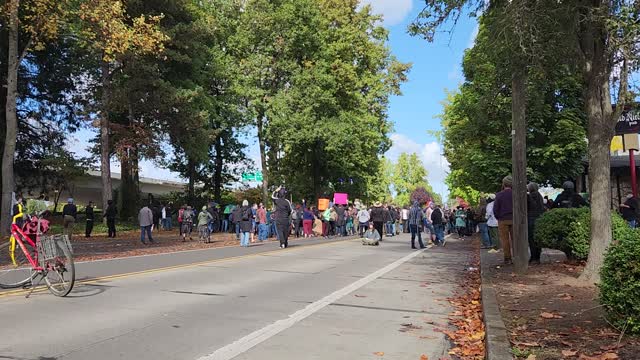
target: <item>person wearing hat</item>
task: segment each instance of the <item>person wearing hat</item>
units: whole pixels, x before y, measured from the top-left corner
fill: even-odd
[[[486,213],[485,215],[487,222],[488,230],[492,249],[497,251],[500,247],[498,232],[498,221],[495,217],[493,209],[494,207],[494,202],[496,197],[495,194],[490,194],[487,199]]]
[[[284,249],[288,247],[288,240],[291,230],[291,214],[293,209],[290,201],[285,198],[287,194],[286,189],[282,187],[278,187],[275,192],[272,193],[272,198],[275,210],[274,217],[277,237],[280,243],[280,247]]]
[[[201,211],[198,215],[198,219],[197,226],[199,235],[199,239],[205,243],[210,243],[210,236],[209,223],[213,218],[209,212],[207,206],[203,206]]]
[[[373,222],[375,228],[382,237],[383,232],[383,228],[386,221],[386,213],[380,201],[376,201],[370,213],[370,221]]]
[[[512,264],[512,259],[511,246],[513,238],[513,220],[512,187],[513,181],[511,176],[506,176],[502,182],[502,188],[503,190],[497,193],[493,210],[494,215],[498,221],[498,228],[500,241],[502,245],[504,253],[504,260],[505,264]]]
[[[71,240],[74,225],[76,221],[77,217],[77,207],[74,203],[73,198],[68,198],[67,203],[63,208],[63,213],[62,211],[63,219],[63,234],[68,236],[68,239]]]
[[[553,206],[555,208],[573,208],[588,207],[589,205],[580,194],[576,193],[574,183],[571,181],[566,181],[563,185],[563,192],[557,196]]]

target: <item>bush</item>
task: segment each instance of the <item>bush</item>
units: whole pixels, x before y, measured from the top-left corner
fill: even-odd
[[[589,214],[589,210],[585,208],[575,209],[577,208],[559,209],[554,209],[545,213],[537,220],[535,228],[534,239],[541,247],[555,249],[564,252],[569,259],[574,259],[573,249],[569,243],[568,238],[573,229],[572,223],[579,219],[583,219],[585,214]]]
[[[600,271],[601,281],[599,285],[600,291],[600,302],[603,306],[610,321],[620,329],[624,328],[627,333],[640,333],[640,231],[631,230],[624,233],[625,238],[610,247],[606,253],[603,266]]]
[[[567,235],[567,244],[571,251],[571,255],[574,260],[586,260],[589,254],[590,244],[590,212],[586,211],[580,214],[569,226],[569,231]]]
[[[569,260],[586,260],[589,254],[590,242],[590,213],[588,208],[583,208],[577,209],[573,208],[567,209],[561,208],[559,209],[554,209],[542,215],[536,223],[534,239],[540,246],[563,251]],[[630,228],[625,220],[619,215],[614,213],[611,220],[612,224],[613,240],[617,242],[634,237],[636,232]]]

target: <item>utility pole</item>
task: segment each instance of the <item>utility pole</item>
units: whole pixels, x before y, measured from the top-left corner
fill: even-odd
[[[513,200],[513,234],[512,243],[514,264],[516,272],[521,274],[526,273],[528,266],[528,239],[527,216],[527,177],[526,170],[527,166],[526,147],[526,131],[527,127],[526,112],[526,66],[518,65],[513,73],[512,82],[512,168],[513,186],[512,190]]]

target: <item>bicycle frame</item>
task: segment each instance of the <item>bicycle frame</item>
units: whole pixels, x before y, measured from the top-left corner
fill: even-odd
[[[25,255],[31,266],[33,271],[45,271],[38,263],[38,258],[37,243],[40,239],[39,234],[36,234],[36,243],[27,235],[14,223],[11,226],[12,241],[16,241]],[[32,247],[36,250],[33,258],[30,253],[26,247],[25,241]]]

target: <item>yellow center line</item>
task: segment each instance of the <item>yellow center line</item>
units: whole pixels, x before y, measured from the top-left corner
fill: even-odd
[[[120,274],[111,275],[76,281],[76,285],[93,284],[109,280],[122,279],[142,275],[162,272],[179,269],[186,269],[204,265],[223,262],[250,258],[267,254],[288,252],[306,249],[313,247],[320,247],[344,243],[348,241],[353,241],[353,239],[348,240],[339,240],[323,243],[297,246],[292,248],[271,250],[268,251],[230,257],[211,260],[207,260],[199,262],[165,267]],[[31,291],[31,289],[18,289],[0,292],[0,298],[25,294]],[[48,289],[43,285],[33,290],[33,293],[39,293]]]

